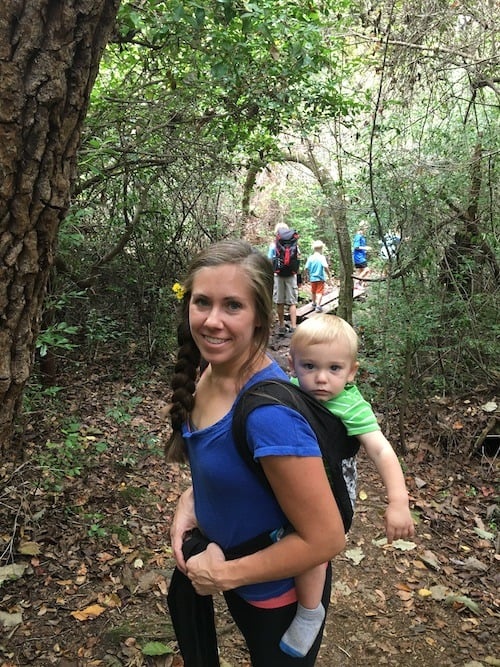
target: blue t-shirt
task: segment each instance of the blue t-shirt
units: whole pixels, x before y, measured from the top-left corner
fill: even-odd
[[[184,424],[183,431],[191,468],[196,516],[200,529],[223,549],[228,549],[288,522],[273,494],[264,486],[250,469],[238,452],[232,436],[233,405],[230,411],[220,420],[207,428],[189,432]],[[298,456],[321,456],[317,440],[307,421],[298,412],[283,406],[271,405],[258,407],[249,415],[246,426],[248,443],[254,452],[254,457],[291,455]],[[264,600],[280,595],[293,588],[294,583],[292,578],[239,587],[236,591],[246,600]],[[242,391],[256,382],[273,378],[286,379],[286,375],[275,361],[248,380]]]
[[[360,246],[366,246],[367,242],[365,236],[359,233],[356,233],[353,244],[354,248],[353,253],[353,260],[354,264],[361,264],[367,261],[367,251],[360,248]]]
[[[324,282],[326,277],[325,269],[328,267],[326,259],[321,253],[315,253],[308,257],[305,267],[309,274],[309,278],[310,282]]]

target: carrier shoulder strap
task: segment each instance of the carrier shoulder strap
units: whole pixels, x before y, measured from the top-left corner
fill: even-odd
[[[270,487],[262,467],[254,458],[248,446],[246,435],[246,421],[249,414],[259,406],[270,405],[282,405],[295,410],[307,420],[317,437],[328,477],[343,520],[345,531],[349,529],[352,522],[353,511],[342,470],[342,460],[356,455],[360,447],[357,439],[348,436],[344,424],[322,404],[299,387],[283,380],[267,380],[252,385],[241,395],[235,407],[232,425],[233,435],[238,451],[243,459],[258,477],[263,485]]]

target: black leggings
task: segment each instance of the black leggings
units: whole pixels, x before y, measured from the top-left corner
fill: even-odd
[[[284,653],[279,647],[281,637],[292,621],[296,612],[296,603],[275,609],[263,609],[249,604],[231,590],[224,594],[230,613],[243,635],[250,653],[252,667],[313,667],[319,650],[323,634],[324,623],[313,646],[305,658],[292,657]],[[332,578],[331,564],[328,564],[322,600],[323,606],[327,611],[330,598]]]

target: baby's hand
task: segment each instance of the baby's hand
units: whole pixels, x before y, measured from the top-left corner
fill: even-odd
[[[390,502],[386,510],[384,520],[387,540],[389,544],[396,539],[401,539],[413,537],[415,532],[414,524],[407,501],[401,501],[399,502]]]

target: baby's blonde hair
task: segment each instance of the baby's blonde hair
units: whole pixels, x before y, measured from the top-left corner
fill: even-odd
[[[356,333],[352,326],[340,317],[327,314],[320,314],[306,320],[299,325],[293,335],[290,342],[290,354],[292,358],[299,347],[304,348],[311,345],[322,343],[334,343],[340,340],[347,343],[353,362],[356,362],[358,350],[358,338]]]

